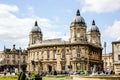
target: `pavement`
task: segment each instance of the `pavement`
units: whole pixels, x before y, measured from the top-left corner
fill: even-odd
[[[8,73],[7,72],[6,76],[12,76],[16,74],[14,73],[10,73],[12,74]],[[4,73],[0,73],[0,76],[5,76]]]

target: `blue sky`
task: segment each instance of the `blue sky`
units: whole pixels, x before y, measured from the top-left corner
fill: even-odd
[[[40,27],[43,33],[43,37],[44,39],[57,38],[62,38],[66,40],[68,40],[70,36],[70,24],[76,14],[77,9],[79,9],[82,17],[84,18],[87,25],[87,29],[89,29],[91,26],[92,20],[94,19],[101,32],[101,34],[102,46],[105,41],[107,42],[107,53],[111,52],[112,47],[111,46],[111,42],[116,41],[120,36],[120,4],[120,0],[0,0],[0,50],[3,50],[4,46],[4,45],[8,48],[12,48],[12,44],[16,44],[16,48],[22,47],[24,49],[25,47],[26,49],[28,45],[29,33],[30,31],[34,25],[35,20],[37,20]]]

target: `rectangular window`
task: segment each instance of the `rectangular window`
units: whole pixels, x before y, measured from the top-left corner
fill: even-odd
[[[120,60],[120,55],[118,55],[118,60]]]
[[[54,52],[53,55],[53,59],[56,59],[56,52]]]
[[[62,53],[62,59],[65,59],[65,53]]]
[[[62,70],[65,70],[65,64],[62,64]]]
[[[50,57],[50,53],[48,51],[47,53],[47,59],[51,58]]]

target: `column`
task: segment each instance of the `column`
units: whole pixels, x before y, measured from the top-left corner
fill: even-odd
[[[75,66],[75,71],[77,71],[76,67],[76,63],[74,64]]]
[[[47,59],[47,53],[46,49],[43,53],[43,60],[46,61]]]
[[[59,55],[57,55],[57,71],[61,71],[61,67],[60,60],[61,56]]]
[[[75,66],[73,61],[72,68],[73,66],[73,71],[75,71]]]
[[[66,70],[69,71],[68,65],[70,65],[70,55],[66,55]]]

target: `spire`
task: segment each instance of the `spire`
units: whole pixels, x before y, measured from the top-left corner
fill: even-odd
[[[80,16],[80,12],[78,8],[76,15],[76,16]]]
[[[37,21],[35,21],[35,26],[38,26]]]
[[[95,25],[95,21],[93,19],[92,25]]]
[[[4,44],[4,52],[6,52],[6,46]]]

